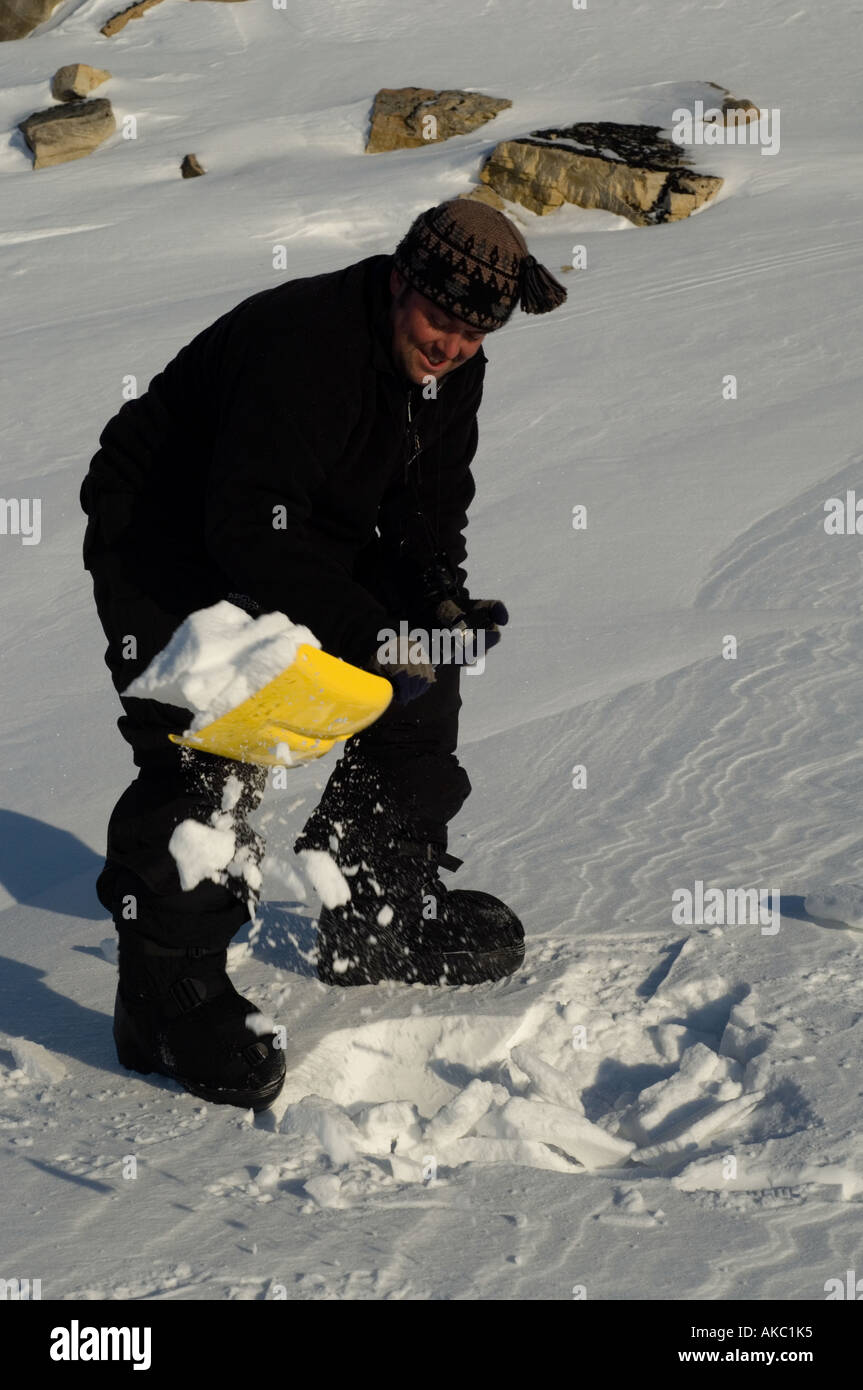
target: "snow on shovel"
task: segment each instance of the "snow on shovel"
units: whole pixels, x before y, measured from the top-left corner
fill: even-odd
[[[267,766],[293,766],[313,760],[375,721],[389,705],[394,691],[389,681],[325,653],[309,629],[292,623],[283,613],[266,613],[256,619],[226,600],[187,616],[165,647],[123,693],[127,696],[149,698],[194,711],[195,718],[184,734],[168,734],[172,742],[243,762]]]

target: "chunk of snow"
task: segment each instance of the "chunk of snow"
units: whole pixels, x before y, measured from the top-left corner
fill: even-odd
[[[262,875],[258,864],[250,847],[242,846],[226,866],[226,871],[230,876],[242,878],[252,890],[258,891],[262,886]]]
[[[398,1152],[402,1153],[420,1142],[422,1134],[416,1107],[407,1101],[392,1101],[366,1106],[353,1116],[353,1122],[363,1141],[363,1152],[380,1155],[388,1155]]]
[[[255,1012],[247,1015],[245,1021],[246,1027],[257,1036],[263,1036],[274,1032],[276,1026],[275,1021],[272,1017],[261,1012]]]
[[[264,1191],[274,1188],[278,1183],[280,1179],[280,1171],[278,1165],[270,1163],[265,1163],[259,1167],[254,1177],[254,1181],[255,1185],[259,1190]]]
[[[692,1114],[709,1108],[713,1103],[706,1087],[721,1066],[719,1055],[704,1044],[698,1043],[684,1053],[678,1070],[672,1077],[656,1083],[641,1092],[635,1104],[621,1119],[620,1126],[621,1132],[641,1145],[649,1143],[660,1135],[671,1137],[670,1132],[686,1123]],[[725,1080],[728,1074],[723,1071],[719,1079]]]
[[[301,850],[298,855],[311,885],[320,898],[325,907],[333,908],[346,904],[351,898],[349,885],[335,861],[327,851],[311,850]]]
[[[584,1112],[578,1089],[563,1072],[544,1061],[531,1049],[523,1044],[512,1049],[511,1056],[516,1064],[528,1077],[531,1083],[531,1092],[535,1091],[541,1098],[561,1104],[566,1108],[580,1114]]]
[[[341,1194],[341,1183],[337,1174],[328,1173],[315,1176],[307,1181],[304,1185],[304,1189],[321,1208],[337,1208],[343,1205]]]
[[[320,642],[306,626],[293,624],[285,614],[276,611],[254,618],[225,599],[189,615],[145,670],[123,692],[128,696],[151,699],[190,710],[195,714],[189,730],[197,731],[242,703],[265,686],[293,663],[302,644],[320,648]]]
[[[649,1029],[659,1056],[666,1062],[678,1063],[686,1050],[705,1037],[685,1025],[670,1023],[661,1023]]]
[[[220,873],[224,872],[234,857],[236,848],[235,837],[232,831],[218,829],[188,818],[177,826],[171,836],[168,847],[176,863],[183,891],[192,889],[205,879],[212,879],[218,883]]]
[[[239,777],[232,773],[226,778],[223,789],[221,808],[223,812],[231,812],[237,805],[242,795],[243,785]]]
[[[336,1165],[346,1164],[352,1161],[362,1149],[360,1136],[350,1118],[340,1106],[319,1096],[307,1096],[297,1103],[288,1107],[281,1121],[280,1133],[312,1137],[317,1140],[321,1148]]]
[[[405,1183],[409,1182],[422,1183],[426,1181],[427,1171],[422,1162],[414,1158],[393,1153],[388,1157],[392,1176],[395,1181]]]
[[[673,1158],[688,1149],[700,1146],[704,1141],[720,1131],[733,1127],[749,1114],[764,1097],[763,1092],[754,1092],[722,1104],[715,1105],[705,1114],[701,1114],[673,1137],[635,1151],[632,1156],[637,1162],[652,1163]]]
[[[577,1159],[585,1168],[594,1169],[619,1166],[625,1163],[636,1146],[632,1143],[609,1134],[580,1115],[552,1103],[515,1097],[489,1119],[496,1121],[500,1137],[529,1139],[552,1145]]]
[[[441,1107],[428,1123],[422,1140],[431,1150],[444,1147],[453,1140],[466,1134],[491,1106],[494,1098],[494,1088],[491,1083],[474,1078],[466,1088]]]
[[[17,1069],[23,1072],[31,1081],[54,1084],[62,1080],[66,1075],[66,1068],[63,1062],[40,1044],[24,1038],[4,1034],[0,1034],[0,1044],[4,1050],[11,1053]]]
[[[544,1170],[570,1173],[579,1172],[572,1162],[543,1143],[538,1141],[480,1136],[467,1136],[452,1141],[446,1149],[444,1162],[448,1167],[464,1163],[504,1163]]]
[[[797,1136],[770,1139],[765,1143],[735,1148],[733,1152],[696,1157],[671,1179],[672,1186],[684,1191],[740,1191],[761,1192],[810,1184],[837,1189],[840,1200],[853,1201],[863,1190],[863,1169],[850,1158],[845,1162],[821,1162],[807,1157],[797,1141]]]
[[[118,941],[116,936],[105,938],[100,942],[99,948],[105,960],[111,964],[116,965],[118,962]]]

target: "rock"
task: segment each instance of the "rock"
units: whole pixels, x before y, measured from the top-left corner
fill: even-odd
[[[726,89],[712,83],[708,85],[716,88],[724,93],[723,99],[719,107],[714,103],[708,105],[708,111],[718,111],[723,124],[728,125],[745,124],[760,118],[760,110],[748,99],[735,97]],[[720,123],[712,116],[708,116],[705,110],[704,125],[711,125]]]
[[[760,109],[747,99],[740,99],[729,95],[722,102],[722,111],[725,125],[746,124],[753,120],[760,120]]]
[[[506,206],[503,199],[498,196],[488,185],[481,184],[464,193],[458,195],[459,198],[474,200],[482,202],[500,211],[504,211]]]
[[[126,26],[130,20],[141,17],[146,10],[161,2],[161,0],[136,0],[138,1],[112,16],[100,29],[100,33],[108,37],[112,37]]]
[[[760,109],[749,100],[738,98],[732,95],[728,89],[720,84],[709,82],[705,86],[723,94],[722,102],[718,107],[715,99],[704,93],[699,93],[707,109],[720,112],[723,124],[728,125],[744,124],[760,118]],[[704,120],[704,124],[717,124],[713,117]]]
[[[416,87],[381,89],[375,97],[365,152],[375,153],[438,143],[454,136],[470,132],[492,119],[502,110],[512,105],[510,100],[457,89],[436,90]]]
[[[47,167],[80,158],[92,152],[114,132],[116,124],[110,101],[102,98],[65,103],[33,113],[18,125],[34,155],[33,169]]]
[[[533,132],[528,136],[502,142],[496,146],[480,173],[480,179],[505,199],[520,203],[538,215],[544,215],[569,202],[585,208],[601,208],[623,216],[640,226],[680,220],[714,198],[723,184],[722,178],[692,172],[684,149],[660,134],[660,127],[603,122],[595,122]]]
[[[196,177],[205,174],[206,170],[202,167],[197,157],[193,152],[185,155],[181,165],[181,173],[183,178],[187,178]]]
[[[3,0],[0,4],[0,41],[13,40],[25,37],[51,16],[62,0]]]
[[[66,102],[72,101],[85,97],[95,88],[111,78],[112,74],[106,70],[94,68],[84,62],[61,67],[54,75],[51,86],[51,94],[57,101]]]

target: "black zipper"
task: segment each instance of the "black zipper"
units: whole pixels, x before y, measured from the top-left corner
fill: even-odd
[[[422,451],[422,446],[417,429],[413,423],[412,410],[412,390],[409,388],[407,396],[407,427],[406,432],[407,444],[404,471],[404,479],[406,487],[409,482],[409,472],[411,466]]]
[[[404,475],[405,485],[409,480],[409,470],[411,465],[423,450],[417,429],[413,423],[412,404],[413,384],[407,391],[407,425],[406,434],[408,443],[407,444]],[[443,390],[447,382],[445,378],[438,386],[438,393]],[[419,475],[416,481],[419,482]]]
[[[411,492],[414,508],[412,515],[421,522],[428,547],[428,561],[441,560],[438,550],[438,541],[437,532],[431,525],[420,504],[419,486],[420,482],[420,470],[418,466],[411,477],[411,467],[424,448],[413,420],[412,407],[413,385],[407,392],[407,443],[404,473],[405,488]],[[438,393],[447,384],[445,380],[438,385]],[[408,543],[403,539],[402,546]]]

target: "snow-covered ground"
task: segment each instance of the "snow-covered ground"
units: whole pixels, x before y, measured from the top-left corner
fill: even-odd
[[[861,1265],[863,953],[861,932],[806,914],[804,897],[861,878],[861,538],[824,532],[824,502],[863,486],[859,431],[861,215],[858,13],[845,5],[592,1],[583,12],[545,1],[287,0],[287,6],[164,2],[109,41],[98,34],[117,0],[70,0],[30,39],[0,45],[2,352],[2,496],[42,499],[40,544],[0,535],[3,583],[0,1055],[0,1277],[42,1278],[43,1298],[290,1299],[823,1299],[825,1282]],[[781,147],[696,149],[697,167],[727,179],[717,203],[683,223],[638,230],[619,217],[571,208],[543,219],[513,207],[534,253],[556,273],[584,243],[589,269],[567,274],[568,304],[490,337],[469,543],[473,591],[505,597],[513,619],[484,673],[465,679],[461,751],[475,790],[453,829],[451,850],[467,861],[452,883],[495,891],[524,918],[529,939],[524,972],[498,986],[327,990],[311,971],[316,904],[288,847],[328,775],[331,759],[292,771],[257,814],[269,841],[263,920],[232,947],[236,984],[287,1029],[289,1081],[275,1109],[254,1119],[118,1068],[109,1029],[114,987],[111,928],[93,893],[109,810],[132,774],[81,550],[80,481],[130,374],[140,388],[204,325],[256,290],[392,249],[415,213],[468,187],[494,141],[542,126],[596,118],[662,125],[708,79],[781,114]],[[79,60],[108,68],[115,115],[136,117],[136,139],[116,135],[92,157],[34,173],[16,122],[48,103],[52,72]],[[473,87],[514,101],[489,127],[424,150],[364,156],[365,122],[378,87]],[[679,904],[700,889],[772,891],[782,915],[692,924]],[[177,166],[193,150],[209,172],[184,182]],[[272,270],[277,245],[287,247],[288,272]]]

